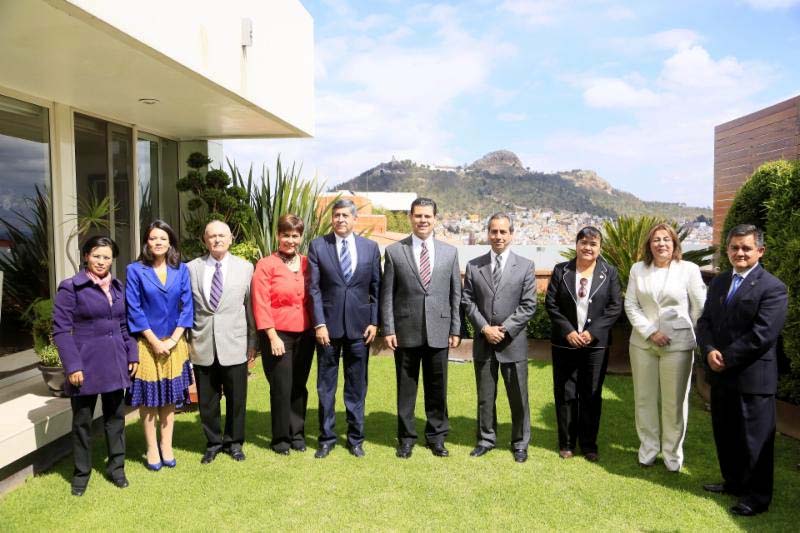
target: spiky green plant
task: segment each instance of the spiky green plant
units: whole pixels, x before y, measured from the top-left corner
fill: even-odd
[[[75,226],[70,233],[65,244],[65,249],[66,255],[76,273],[79,269],[79,261],[76,263],[72,253],[73,242],[77,239],[87,236],[91,230],[110,229],[110,213],[117,210],[118,204],[112,204],[109,196],[99,199],[92,193],[88,199],[78,198],[78,213],[69,215],[71,218],[65,221],[64,224],[75,222]]]

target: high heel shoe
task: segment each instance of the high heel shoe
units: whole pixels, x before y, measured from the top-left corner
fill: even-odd
[[[161,459],[161,463],[165,467],[172,468],[176,467],[177,462],[176,458],[170,459],[172,460],[167,460],[163,459],[163,455],[161,451],[161,448],[159,446],[159,455]]]
[[[158,463],[152,464],[147,462],[145,463],[148,470],[155,471],[159,471],[164,465],[163,463],[159,461]]]

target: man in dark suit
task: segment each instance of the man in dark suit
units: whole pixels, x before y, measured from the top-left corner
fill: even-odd
[[[358,210],[350,199],[338,199],[332,207],[332,219],[333,233],[315,239],[310,243],[308,257],[311,274],[309,291],[313,305],[313,317],[317,347],[317,357],[320,435],[316,458],[325,458],[335,446],[335,394],[337,387],[340,353],[344,363],[344,399],[347,423],[347,448],[356,457],[364,457],[364,411],[367,388],[368,346],[376,335],[378,320],[378,303],[380,288],[380,257],[377,243],[353,234]]]
[[[765,250],[762,232],[753,225],[737,225],[727,235],[727,256],[734,268],[733,272],[718,275],[712,282],[703,312],[697,327],[698,344],[704,356],[711,387],[712,425],[723,482],[704,485],[706,491],[736,495],[740,501],[729,510],[735,515],[750,516],[767,511],[772,498],[774,441],[776,428],[775,399],[778,378],[776,344],[786,316],[788,299],[786,285],[762,268],[758,263]]]
[[[383,331],[388,346],[395,352],[398,404],[398,458],[409,458],[417,438],[415,423],[415,408],[420,367],[422,365],[426,418],[425,434],[427,445],[435,456],[444,457],[450,455],[444,444],[449,428],[447,405],[447,369],[449,348],[460,345],[460,317],[461,281],[456,248],[433,238],[433,230],[437,209],[434,201],[427,198],[417,198],[412,202],[409,216],[413,232],[410,236],[386,247],[381,297]]]
[[[517,255],[510,250],[514,229],[512,221],[507,214],[497,213],[489,218],[487,232],[492,251],[469,262],[465,273],[462,303],[466,316],[474,326],[473,357],[478,393],[478,442],[470,456],[481,457],[496,446],[496,405],[498,369],[503,377],[512,414],[512,433],[511,446],[515,461],[521,463],[527,460],[527,450],[530,439],[530,416],[528,396],[527,347],[526,325],[533,316],[536,308],[536,288],[533,262]]]

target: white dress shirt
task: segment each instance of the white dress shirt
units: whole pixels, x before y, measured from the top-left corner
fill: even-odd
[[[224,294],[225,281],[229,263],[230,254],[226,252],[225,256],[219,261],[210,254],[207,257],[205,263],[205,267],[203,271],[203,292],[206,298],[206,301],[210,303],[212,282],[217,262],[221,263],[221,269],[223,292]]]
[[[506,248],[500,255],[501,261],[501,272],[503,271],[507,263],[508,257],[510,253],[510,248]],[[490,249],[491,265],[491,270],[493,275],[496,268],[498,254],[491,250]]]
[[[337,256],[341,262],[342,241],[346,241],[350,255],[351,261],[351,274],[353,274],[355,270],[358,260],[355,241],[354,234],[351,232],[348,236],[343,238],[336,234],[336,246]]]
[[[420,265],[421,243],[424,241],[412,233],[412,247],[414,259],[419,273]],[[433,271],[435,263],[434,261],[435,253],[434,239],[432,233],[428,238],[424,240],[428,252],[431,274]]]

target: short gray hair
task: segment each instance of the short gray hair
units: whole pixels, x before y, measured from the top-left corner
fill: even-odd
[[[726,240],[726,246],[729,245],[733,237],[745,237],[748,235],[753,235],[755,240],[756,246],[760,248],[764,246],[764,232],[756,226],[751,224],[738,224],[729,230]]]
[[[509,232],[513,234],[514,232],[514,226],[512,218],[506,213],[502,212],[498,212],[491,215],[488,220],[486,226],[488,232],[491,224],[494,220],[500,220],[504,219],[508,220],[509,224]]]
[[[353,201],[347,198],[339,198],[333,203],[331,211],[332,212],[340,209],[349,208],[353,217],[358,217],[357,211],[358,211],[357,207]]]
[[[225,222],[221,220],[217,219],[214,219],[206,223],[203,233],[204,238],[207,233],[207,229],[211,224],[218,223],[224,225],[226,229],[227,229],[229,234],[233,234],[232,233],[230,226]]]

